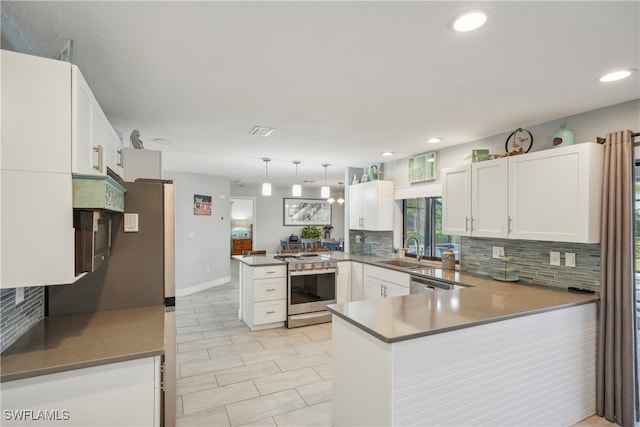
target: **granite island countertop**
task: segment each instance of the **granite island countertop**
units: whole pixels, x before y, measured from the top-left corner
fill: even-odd
[[[573,293],[563,289],[520,282],[504,282],[495,280],[485,276],[457,271],[447,271],[435,268],[421,270],[421,276],[431,277],[470,286],[457,290],[415,294],[397,297],[358,301],[328,306],[330,312],[387,343],[391,343],[509,319],[599,301],[599,293],[587,294]]]
[[[164,354],[164,322],[165,306],[154,306],[124,309],[99,311],[91,313],[51,316],[44,319],[28,331],[0,355],[0,382],[4,382],[37,376],[135,359]]]

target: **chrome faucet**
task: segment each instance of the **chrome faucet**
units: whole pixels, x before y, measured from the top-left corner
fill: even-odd
[[[414,236],[410,236],[405,240],[404,244],[405,254],[408,250],[408,244],[409,240],[414,240],[416,244],[416,259],[418,263],[422,257],[421,253],[419,240]]]

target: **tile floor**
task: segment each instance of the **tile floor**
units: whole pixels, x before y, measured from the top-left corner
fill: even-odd
[[[196,426],[332,426],[332,402],[331,323],[293,329],[282,328],[253,332],[237,317],[239,295],[237,275],[238,263],[232,260],[232,279],[231,283],[177,299],[176,318],[178,351],[177,358],[177,427]],[[595,427],[616,426],[594,415],[573,427]]]

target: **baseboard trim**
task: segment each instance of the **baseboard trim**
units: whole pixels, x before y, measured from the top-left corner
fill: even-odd
[[[231,282],[231,276],[227,276],[208,282],[202,283],[186,288],[180,288],[175,290],[176,297],[181,297],[190,295],[197,292],[221,285],[226,284]]]

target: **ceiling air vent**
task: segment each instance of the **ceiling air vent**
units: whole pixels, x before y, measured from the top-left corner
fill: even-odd
[[[250,133],[248,134],[257,136],[268,137],[274,130],[273,128],[257,126],[256,126],[250,131]]]

